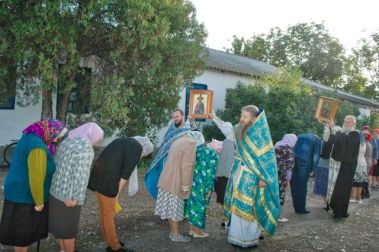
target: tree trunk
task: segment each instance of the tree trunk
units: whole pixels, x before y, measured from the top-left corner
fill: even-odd
[[[59,104],[59,106],[57,108],[57,117],[56,115],[57,120],[58,120],[65,123],[66,121],[68,106],[69,97],[69,93],[64,93],[59,96],[59,100],[57,100],[57,104]]]
[[[53,116],[53,111],[52,104],[53,106],[52,97],[52,91],[50,90],[42,90],[42,104],[41,119],[50,118],[54,117]]]

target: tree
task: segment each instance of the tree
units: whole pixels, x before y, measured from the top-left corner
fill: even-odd
[[[87,0],[15,1],[0,2],[1,14],[0,21],[6,32],[0,51],[1,62],[5,56],[17,65],[17,78],[20,79],[19,88],[26,95],[25,104],[36,102],[42,90],[42,117],[52,117],[52,92],[59,92],[58,101],[60,105],[57,112],[57,118],[64,121],[67,115],[67,105],[72,88],[76,85],[75,78],[81,70],[79,66],[92,66],[90,118],[79,113],[73,118],[76,123],[86,120],[97,120],[104,127],[110,130],[117,128],[123,129],[125,134],[145,133],[146,125],[158,126],[165,122],[169,113],[178,103],[180,90],[204,67],[204,46],[206,34],[203,26],[196,21],[195,7],[187,0],[147,1],[131,0],[109,0],[103,1]],[[36,79],[41,82],[36,86]]]
[[[346,88],[353,93],[360,94],[371,99],[379,100],[379,32],[373,34],[369,37],[361,40],[358,47],[353,49],[350,57],[351,61],[349,66],[353,65],[348,73],[347,71],[347,77],[351,79],[346,80]]]
[[[323,23],[318,24],[313,23],[301,23],[291,26],[284,30],[277,27],[270,30],[269,34],[262,34],[254,35],[251,39],[239,38],[235,36],[228,51],[261,60],[278,67],[287,67],[294,68],[299,67],[302,72],[304,77],[334,87],[340,84],[343,72],[343,67],[345,56],[345,52],[344,48],[337,38],[333,37],[325,27]]]
[[[232,122],[234,124],[238,123],[240,116],[240,109],[249,104],[253,104],[265,110],[274,143],[279,140],[287,133],[293,133],[297,134],[308,133],[321,134],[323,127],[314,117],[319,95],[324,95],[306,86],[301,83],[301,72],[297,69],[286,69],[282,68],[276,73],[265,77],[254,84],[242,83],[237,84],[236,88],[228,90],[225,100],[225,110],[218,114],[223,120]],[[358,109],[351,103],[344,101],[341,103],[336,116],[336,122],[341,125],[345,116],[349,114],[357,116],[359,113]],[[221,140],[220,133],[214,126],[205,128],[204,133],[207,139],[215,138]],[[336,94],[328,94],[328,96],[336,97]]]

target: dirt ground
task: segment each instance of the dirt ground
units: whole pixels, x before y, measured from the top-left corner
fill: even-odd
[[[342,251],[379,251],[379,192],[373,192],[371,199],[365,200],[363,205],[351,204],[349,210],[350,216],[347,220],[335,221],[331,214],[322,209],[322,199],[312,194],[313,180],[311,179],[308,186],[309,190],[307,202],[307,206],[311,213],[307,215],[296,215],[293,210],[290,192],[288,191],[285,205],[284,216],[289,219],[289,223],[279,224],[275,237],[268,237],[261,241],[259,247],[250,251]],[[207,239],[197,239],[185,244],[171,242],[168,238],[169,229],[167,223],[154,216],[154,209],[155,203],[148,194],[143,185],[143,174],[139,173],[140,191],[135,197],[128,198],[126,192],[120,201],[124,209],[117,216],[117,229],[120,240],[124,242],[135,251],[178,251],[182,252],[189,251],[238,251],[228,243],[226,233],[221,226],[222,216],[222,207],[215,202],[215,195],[213,195],[212,202],[208,208],[208,213],[206,230],[211,236]],[[88,191],[86,203],[82,210],[80,226],[77,241],[77,249],[81,252],[89,252],[106,251],[99,229],[97,202],[92,191]],[[60,251],[53,236],[41,242],[41,251]],[[6,173],[3,169],[0,173],[0,182],[2,185]],[[181,223],[182,232],[188,232],[187,223]],[[11,251],[10,248],[0,246],[0,251]],[[3,194],[1,190],[0,206],[3,202]],[[30,247],[30,251],[36,251],[36,245]]]

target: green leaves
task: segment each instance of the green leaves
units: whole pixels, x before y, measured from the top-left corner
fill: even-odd
[[[255,105],[265,110],[273,139],[274,143],[279,140],[287,133],[293,133],[298,134],[310,132],[317,134],[321,134],[322,130],[322,126],[314,117],[317,105],[318,98],[321,94],[314,91],[300,83],[301,73],[296,69],[292,70],[288,69],[281,69],[277,73],[267,76],[253,84],[251,83],[238,83],[236,88],[227,90],[225,110],[220,113],[221,118],[234,124],[238,123],[240,116],[240,109],[244,106],[251,104]],[[342,124],[344,116],[349,114],[357,116],[359,112],[355,106],[347,102],[341,102],[337,115],[337,123]],[[223,139],[219,130],[214,127],[205,127],[204,134],[208,140],[215,138],[221,140]]]
[[[33,82],[26,81],[19,86],[24,91],[23,104],[35,103],[41,89],[45,90],[43,99],[51,100],[42,104],[49,106],[58,81],[64,97],[69,95],[79,66],[92,68],[91,115],[78,114],[71,117],[72,127],[86,120],[98,120],[108,133],[118,128],[126,135],[144,134],[148,128],[160,126],[166,122],[171,111],[177,106],[180,90],[204,68],[203,51],[206,35],[204,27],[197,22],[193,5],[186,0],[167,0],[163,1],[149,0],[95,0],[78,1],[71,0],[26,1],[0,2],[0,13],[5,15],[0,17],[0,22],[7,32],[0,31],[0,58],[3,63],[3,55],[7,55],[7,61],[12,61],[19,65],[17,76]],[[41,86],[38,91],[32,84],[36,79],[41,80]],[[66,109],[58,109],[64,114],[59,114],[59,118],[66,118]],[[51,108],[43,107],[43,111],[51,111]],[[67,100],[62,106],[67,106]]]
[[[258,59],[279,67],[286,67],[299,68],[303,73],[303,77],[328,85],[334,86],[340,83],[342,74],[344,58],[344,49],[341,43],[335,38],[331,36],[322,23],[320,24],[313,23],[300,23],[296,25],[290,26],[284,31],[277,27],[272,29],[268,34],[264,34],[254,35],[251,39],[247,39],[234,37],[230,51],[247,56]]]
[[[255,34],[249,39],[241,38],[234,36],[231,46],[227,51],[261,60],[278,67],[295,68],[300,70],[305,78],[327,85],[345,90],[354,94],[377,100],[379,96],[379,32],[373,34],[368,38],[362,40],[357,48],[353,49],[351,54],[347,54],[345,49],[337,38],[333,37],[325,27],[323,23],[312,23],[301,23],[290,26],[284,30],[277,27],[273,28],[266,34]]]

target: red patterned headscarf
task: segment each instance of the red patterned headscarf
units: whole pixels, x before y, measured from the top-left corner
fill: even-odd
[[[53,156],[55,152],[55,147],[53,143],[56,139],[62,132],[67,131],[64,124],[61,122],[57,120],[53,119],[45,119],[36,122],[30,125],[23,130],[23,134],[28,134],[33,133],[40,137],[46,145],[50,151],[50,152]]]

